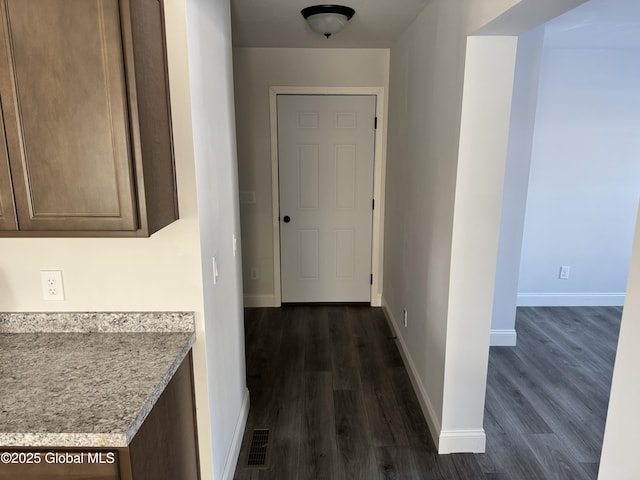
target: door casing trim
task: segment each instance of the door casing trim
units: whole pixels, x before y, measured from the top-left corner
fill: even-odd
[[[386,168],[386,118],[387,100],[384,87],[311,87],[271,86],[269,94],[270,98],[270,122],[272,177],[272,208],[274,276],[274,307],[280,307],[282,302],[281,280],[279,201],[279,169],[277,132],[277,96],[286,94],[291,95],[371,95],[376,97],[376,115],[378,119],[375,137],[374,160],[374,189],[375,207],[373,211],[372,244],[372,256],[371,260],[373,279],[371,287],[371,306],[382,306],[383,243],[384,213],[384,179]]]

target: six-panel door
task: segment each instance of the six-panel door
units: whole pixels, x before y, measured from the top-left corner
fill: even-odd
[[[372,214],[376,99],[370,95],[277,95],[279,175],[282,302],[370,302],[370,287],[372,235]]]

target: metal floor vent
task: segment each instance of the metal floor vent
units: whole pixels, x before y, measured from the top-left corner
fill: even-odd
[[[270,448],[270,429],[254,429],[252,432],[251,440],[245,468],[254,468],[252,469],[268,468],[269,464]]]

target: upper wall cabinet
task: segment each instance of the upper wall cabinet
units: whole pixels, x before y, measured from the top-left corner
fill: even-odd
[[[0,0],[0,149],[0,236],[147,236],[177,219],[177,207],[162,4],[156,0]]]

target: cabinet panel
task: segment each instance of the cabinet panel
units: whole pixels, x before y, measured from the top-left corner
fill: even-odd
[[[5,104],[6,133],[18,220],[20,230],[134,230],[138,227],[133,180],[123,56],[118,0],[0,0],[2,20],[2,58],[0,62],[0,93]]]
[[[9,166],[4,131],[4,126],[1,101],[0,104],[0,230],[16,230],[17,226],[15,212]]]
[[[144,188],[146,207],[146,222],[151,233],[178,218],[174,169],[169,87],[168,80],[164,27],[164,14],[162,2],[157,0],[121,0],[121,11],[124,17],[126,11],[130,17],[131,33],[131,38],[128,42],[128,32],[125,32],[125,44],[131,44],[132,62],[128,64],[128,71],[135,71],[135,81],[130,81],[128,86],[131,93],[135,91],[136,101],[131,110],[132,119],[137,116],[139,129],[132,128],[134,145],[139,141],[144,174],[144,178],[138,177],[138,188]]]
[[[133,480],[196,480],[200,479],[199,472],[197,437],[193,396],[193,376],[192,353],[190,352],[176,372],[152,410],[131,442],[129,449],[132,475]]]
[[[11,462],[5,461],[0,464],[0,480],[119,480],[118,467],[118,454],[114,451],[81,451],[73,449],[60,450],[56,449],[47,450],[33,449],[4,449],[3,453],[11,458]]]

